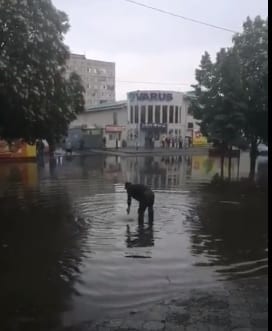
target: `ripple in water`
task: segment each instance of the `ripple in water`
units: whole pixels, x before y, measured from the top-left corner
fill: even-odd
[[[218,281],[267,273],[267,217],[263,201],[256,198],[252,200],[233,196],[229,197],[223,192],[210,192],[207,185],[220,166],[220,161],[213,159],[207,162],[207,157],[177,158],[169,163],[159,158],[99,158],[74,159],[48,172],[50,168],[36,169],[36,180],[19,178],[14,181],[4,178],[4,188],[0,195],[0,258],[4,267],[0,273],[0,290],[6,303],[6,316],[13,316],[17,310],[24,315],[48,317],[54,326],[61,322],[67,325],[97,317],[146,306],[161,299],[174,296],[177,292],[199,287],[208,287]],[[139,226],[137,220],[137,203],[133,200],[131,215],[126,215],[126,193],[123,186],[126,180],[150,184],[156,193],[154,221],[152,226],[148,224],[147,215],[143,226]],[[200,167],[202,163],[209,166],[208,172]],[[220,203],[223,201],[236,201],[236,204]],[[210,171],[212,163],[215,169]],[[32,309],[40,311],[34,314]]]

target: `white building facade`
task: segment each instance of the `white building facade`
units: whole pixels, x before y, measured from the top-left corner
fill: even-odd
[[[142,90],[127,93],[128,101],[128,114],[127,137],[127,142],[128,146],[148,147],[152,144],[152,147],[161,147],[162,141],[166,138],[179,140],[181,136],[183,141],[187,135],[188,124],[187,121],[188,108],[189,104],[186,100],[185,94],[181,92],[171,91],[149,90]]]
[[[85,104],[86,108],[90,107],[90,106],[104,103],[113,102],[115,101],[115,63],[88,59],[84,55],[74,54],[70,54],[70,57],[67,63],[67,75],[69,76],[71,72],[75,72],[81,77],[85,90]]]

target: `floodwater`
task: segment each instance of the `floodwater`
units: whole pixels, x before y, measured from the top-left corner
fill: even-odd
[[[237,278],[267,274],[267,195],[262,191],[252,194],[245,193],[234,181],[249,174],[248,154],[244,154],[240,160],[233,159],[231,165],[231,179],[234,185],[225,190],[212,189],[210,183],[214,175],[220,172],[220,159],[204,156],[164,157],[129,157],[125,158],[97,156],[59,160],[56,164],[45,163],[39,166],[34,163],[0,164],[0,310],[0,326],[12,329],[19,326],[25,330],[37,330],[69,325],[138,308],[160,300],[171,297],[184,290],[194,288],[204,288],[216,283]],[[151,185],[155,192],[155,208],[153,225],[148,224],[147,215],[143,226],[139,226],[137,220],[137,203],[133,201],[130,215],[126,214],[126,195],[124,188],[124,181],[129,181]],[[256,178],[260,185],[267,182],[267,162],[258,162]],[[228,176],[228,163],[224,171]]]

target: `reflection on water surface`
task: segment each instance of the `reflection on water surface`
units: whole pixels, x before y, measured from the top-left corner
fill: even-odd
[[[212,190],[209,185],[214,175],[220,172],[220,159],[203,156],[169,157],[128,157],[98,157],[64,159],[62,164],[43,163],[40,167],[32,163],[0,164],[0,260],[1,324],[28,325],[34,329],[41,325],[50,327],[70,324],[103,315],[143,306],[166,297],[170,297],[185,289],[208,286],[218,281],[267,273],[267,203],[264,193],[246,195],[234,185],[231,190]],[[131,215],[126,216],[126,195],[122,185],[126,180],[151,185],[156,194],[154,225],[148,224],[147,217],[143,225],[137,224],[137,204],[133,201]],[[231,165],[231,179],[234,181],[248,173],[248,155],[242,155],[241,160],[233,159]],[[263,161],[258,167],[257,179],[261,184],[266,182],[267,165]],[[228,165],[226,161],[224,174],[228,174]]]

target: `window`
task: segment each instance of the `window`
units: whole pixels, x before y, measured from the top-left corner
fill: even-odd
[[[114,85],[107,85],[107,89],[111,91],[114,91]]]
[[[167,106],[163,106],[163,117],[162,121],[163,123],[167,123]]]
[[[178,110],[178,106],[176,106],[175,109],[175,123],[179,123],[178,118],[179,113]]]
[[[139,114],[138,107],[139,106],[135,106],[135,115],[134,113],[135,117],[135,123],[139,123],[139,116],[138,112]]]
[[[130,109],[130,123],[133,123],[133,106],[131,106]]]
[[[152,123],[153,121],[153,106],[148,106],[148,123]]]
[[[170,106],[169,122],[169,123],[173,123],[174,117],[174,107],[172,106]]]
[[[155,108],[155,123],[160,123],[160,106],[156,105]]]
[[[183,122],[181,120],[181,113],[182,107],[179,107],[179,123]]]
[[[193,122],[188,122],[188,129],[193,129]]]
[[[113,124],[116,125],[117,125],[117,114],[115,111],[113,114]]]
[[[141,109],[141,123],[145,123],[145,116],[146,110],[145,106],[142,106]]]

